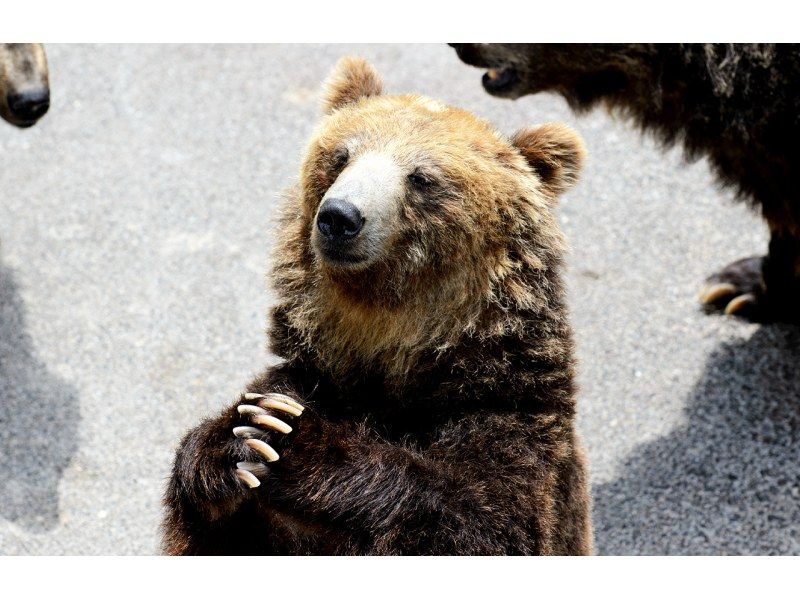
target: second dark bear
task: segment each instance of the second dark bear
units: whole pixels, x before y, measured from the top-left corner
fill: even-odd
[[[489,68],[482,81],[487,92],[510,99],[542,91],[560,92],[575,110],[585,110],[602,103],[634,119],[641,127],[656,131],[666,143],[683,142],[689,159],[706,155],[722,181],[737,188],[738,194],[760,210],[769,226],[771,237],[767,256],[740,259],[709,278],[700,298],[706,305],[760,321],[781,320],[800,322],[800,150],[796,140],[800,133],[800,47],[795,45],[697,44],[453,44],[464,63]]]

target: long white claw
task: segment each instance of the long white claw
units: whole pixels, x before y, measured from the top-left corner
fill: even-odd
[[[268,415],[255,415],[252,419],[252,423],[286,434],[290,433],[293,428],[281,420],[275,417]]]
[[[302,410],[297,408],[290,404],[273,398],[268,397],[259,401],[257,405],[266,409],[272,409],[283,412],[296,417],[302,415]]]
[[[246,393],[242,396],[246,400],[269,399],[287,404],[302,412],[306,408],[295,400],[288,396],[280,393],[269,393],[265,394],[253,393]]]
[[[302,412],[306,408],[295,400],[288,396],[283,394],[277,393],[268,393],[264,398],[271,399],[285,403],[294,407]]]
[[[254,474],[249,471],[242,469],[236,468],[235,474],[242,482],[252,489],[260,486],[260,482]]]
[[[756,299],[755,295],[751,293],[747,293],[737,297],[728,303],[724,311],[725,315],[732,315],[748,305],[756,303]]]
[[[732,295],[736,293],[737,288],[732,283],[718,283],[714,284],[710,284],[703,289],[700,294],[700,301],[705,304],[712,303],[725,296]]]
[[[267,461],[270,462],[278,461],[279,457],[278,453],[268,444],[258,439],[249,439],[244,442],[248,447],[255,451]]]
[[[261,475],[265,475],[269,473],[269,469],[262,463],[254,462],[243,461],[237,463],[237,469],[248,471],[253,474],[257,476]]]
[[[253,405],[239,405],[236,410],[241,414],[266,414],[266,411],[260,407]]]
[[[250,426],[238,426],[233,428],[233,434],[237,437],[249,437],[255,434],[261,434],[263,431],[257,428]]]

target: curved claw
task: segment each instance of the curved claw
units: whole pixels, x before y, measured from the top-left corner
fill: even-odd
[[[255,415],[252,419],[253,423],[284,434],[289,434],[293,428],[281,420],[275,417],[268,415]]]
[[[247,471],[257,476],[261,475],[265,475],[269,473],[269,469],[263,463],[247,461],[241,461],[236,464],[238,469]]]
[[[239,480],[252,489],[258,487],[261,483],[255,475],[249,471],[242,469],[236,468],[235,474]]]
[[[251,438],[245,441],[245,445],[253,450],[263,457],[266,461],[271,462],[277,461],[279,457],[278,453],[268,444],[260,440]]]
[[[286,395],[278,393],[267,393],[266,398],[275,400],[283,402],[294,407],[302,412],[306,408],[297,401]]]
[[[748,306],[755,304],[757,300],[755,295],[751,293],[746,293],[735,298],[728,303],[724,311],[725,315],[731,315],[736,313]]]
[[[243,414],[264,415],[268,414],[266,410],[260,407],[253,405],[239,405],[237,408],[238,413]]]
[[[270,397],[266,397],[258,402],[258,406],[267,409],[271,409],[283,412],[296,417],[300,416],[302,414],[302,410],[297,408],[290,404]]]
[[[233,432],[234,436],[248,438],[254,435],[261,434],[264,432],[259,429],[252,426],[238,426],[233,428]]]
[[[301,412],[306,408],[295,400],[288,396],[280,393],[269,393],[265,394],[253,393],[244,393],[244,399],[249,400],[266,399],[270,399],[290,405]]]
[[[715,283],[707,286],[701,291],[699,299],[702,303],[706,304],[713,303],[723,297],[735,294],[737,290],[736,286],[730,283]]]

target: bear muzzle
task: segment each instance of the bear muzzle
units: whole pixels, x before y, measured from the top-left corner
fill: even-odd
[[[362,229],[365,220],[358,208],[348,201],[333,198],[325,201],[317,214],[317,227],[324,238],[329,242],[339,244],[356,237]]]
[[[317,248],[326,262],[339,266],[355,265],[365,260],[358,252],[359,237],[364,227],[365,219],[360,210],[352,203],[342,199],[329,198],[321,206],[316,217],[317,239]]]
[[[311,241],[317,254],[327,266],[361,269],[391,252],[392,239],[402,230],[399,216],[405,195],[405,171],[390,153],[378,151],[367,151],[354,157],[349,165],[342,171],[323,197],[314,220]]]

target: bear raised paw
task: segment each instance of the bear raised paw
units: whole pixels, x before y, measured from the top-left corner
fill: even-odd
[[[585,150],[571,129],[554,124],[524,129],[508,140],[472,114],[417,95],[385,96],[375,70],[361,59],[340,60],[327,83],[323,118],[308,146],[298,186],[288,192],[280,220],[272,278],[278,300],[271,314],[270,349],[284,360],[255,379],[233,405],[189,432],[180,444],[165,497],[164,550],[170,554],[589,554],[592,549],[589,500],[584,460],[575,434],[574,357],[561,277],[564,242],[554,215],[557,196],[575,183]]]

